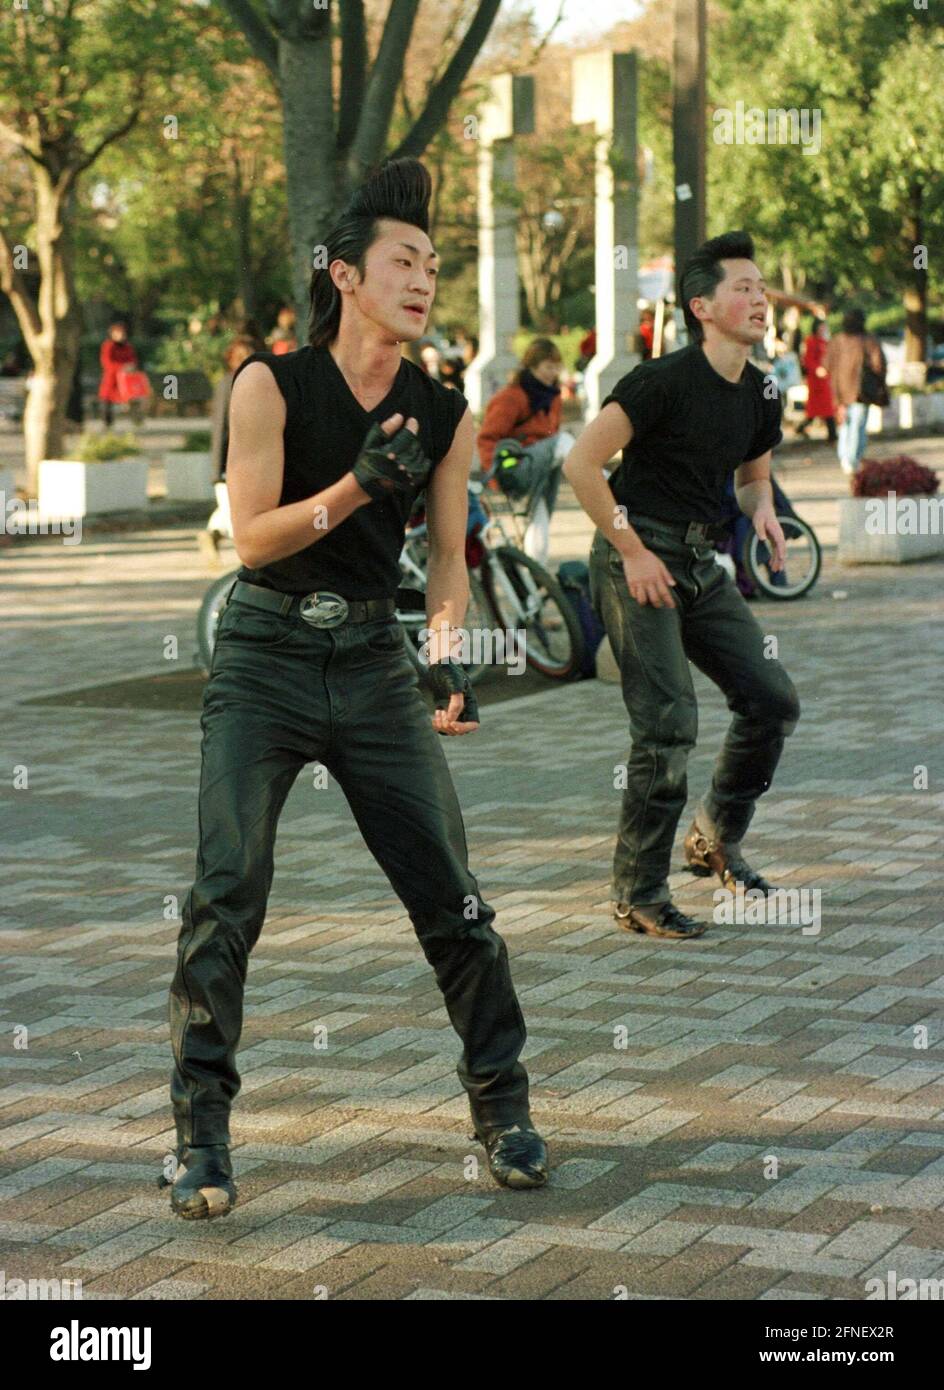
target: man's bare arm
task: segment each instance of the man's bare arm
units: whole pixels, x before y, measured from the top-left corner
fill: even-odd
[[[439,633],[443,628],[454,631],[462,626],[469,601],[469,586],[465,550],[468,509],[468,484],[474,449],[474,426],[471,411],[467,408],[457,426],[450,449],[434,470],[427,491],[427,510],[429,553],[426,598],[428,627],[435,633],[430,642],[430,661],[436,661],[447,656],[447,645],[440,646]]]
[[[467,407],[456,429],[450,449],[434,470],[427,491],[427,512],[429,547],[429,560],[427,572],[427,621],[430,632],[428,651],[430,665],[452,654],[455,660],[458,655],[450,645],[464,622],[469,599],[469,585],[465,551],[468,510],[468,484],[475,443],[475,431],[471,412]],[[447,708],[434,711],[433,722],[437,732],[450,736],[466,734],[478,729],[478,722],[461,719],[465,698],[460,694],[451,694]]]
[[[617,506],[603,470],[610,459],[632,440],[632,423],[620,405],[611,401],[584,430],[567,456],[562,469],[583,508],[611,544],[621,553],[629,592],[637,602],[670,607],[676,606],[669,590],[676,583],[660,558],[647,549],[621,509]]]
[[[734,482],[737,501],[740,509],[746,516],[753,517],[758,509],[768,508],[773,511],[773,494],[770,478],[772,451],[768,449],[766,453],[742,464],[736,469]]]
[[[613,495],[603,471],[609,461],[631,441],[633,432],[630,420],[618,404],[610,402],[582,432],[566,458],[562,469],[584,510],[611,543],[624,554],[631,553],[642,544],[634,531],[624,521],[614,501]]]
[[[741,464],[735,472],[735,489],[738,506],[745,515],[752,518],[755,531],[761,539],[767,542],[771,550],[770,568],[775,571],[784,569],[786,557],[786,542],[781,526],[777,521],[770,475],[772,451],[768,450],[765,454]]]
[[[236,551],[241,561],[250,568],[257,568],[295,554],[320,540],[371,499],[350,473],[328,487],[295,503],[279,507],[284,471],[283,434],[286,416],[285,401],[269,367],[261,362],[248,363],[234,384],[230,402],[230,432],[226,477]]]

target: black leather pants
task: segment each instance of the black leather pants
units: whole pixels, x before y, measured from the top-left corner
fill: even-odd
[[[244,989],[249,955],[262,929],[273,873],[273,848],[280,811],[304,763],[318,760],[343,790],[367,845],[406,908],[463,1046],[457,1074],[468,1095],[476,1129],[528,1120],[528,1075],[518,1059],[527,1033],[511,980],[506,944],[493,929],[494,910],[483,901],[469,868],[462,818],[439,736],[434,731],[396,620],[386,619],[327,630],[231,601],[221,616],[210,677],[204,691],[197,875],[184,903],[175,974],[170,991],[170,1019],[174,1061],[171,1094],[179,1144],[228,1143],[230,1107],[241,1085],[234,1058],[242,1027]],[[318,862],[331,864],[331,843],[311,844],[312,890],[316,906]]]
[[[731,846],[738,846],[748,827],[758,798],[770,785],[786,738],[795,727],[801,711],[795,687],[779,661],[765,654],[765,636],[733,582],[713,558],[714,548],[706,543],[695,546],[653,532],[629,518],[646,547],[661,557],[675,580],[675,609],[637,603],[629,594],[620,554],[598,530],[590,551],[591,590],[620,667],[624,701],[629,714],[632,745],[628,762],[614,859],[613,897],[635,905],[669,902],[670,857],[678,822],[687,801],[687,760],[697,738],[697,708],[689,660],[721,688],[733,716],[708,790],[695,811],[701,829]]]

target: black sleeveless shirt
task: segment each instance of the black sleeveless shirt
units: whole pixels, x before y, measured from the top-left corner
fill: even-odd
[[[370,426],[398,412],[417,418],[421,446],[435,466],[448,452],[468,401],[458,391],[444,387],[404,356],[388,396],[369,412],[360,405],[327,347],[306,346],[288,353],[255,352],[238,367],[232,382],[249,362],[263,361],[271,370],[286,402],[283,481],[279,505],[291,504],[319,492],[350,472]],[[241,566],[238,578],[282,591],[304,594],[325,588],[350,599],[393,598],[400,581],[399,558],[406,526],[417,492],[368,502],[320,539],[295,554],[256,569]]]

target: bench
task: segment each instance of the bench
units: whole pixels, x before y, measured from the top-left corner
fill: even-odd
[[[143,413],[149,417],[181,416],[204,416],[209,413],[213,395],[213,386],[203,372],[187,370],[175,374],[177,378],[177,399],[164,399],[165,379],[171,372],[146,372],[152,394],[143,404]],[[83,401],[87,418],[102,418],[102,403],[97,396],[100,375],[82,375]],[[116,405],[116,411],[128,412],[127,405]]]

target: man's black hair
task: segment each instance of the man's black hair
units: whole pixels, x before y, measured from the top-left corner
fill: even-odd
[[[704,339],[703,327],[690,308],[690,300],[696,297],[712,297],[717,286],[724,278],[725,273],[721,261],[728,259],[754,259],[754,244],[750,235],[742,231],[730,231],[706,241],[686,260],[679,282],[679,298],[690,340],[700,344]]]
[[[865,314],[861,307],[853,306],[843,314],[842,323],[842,331],[847,334],[862,335],[865,331]]]
[[[384,162],[371,171],[363,184],[355,190],[337,221],[325,239],[326,264],[314,269],[310,281],[309,343],[315,347],[329,345],[337,335],[340,322],[342,295],[330,278],[328,266],[338,258],[355,267],[360,278],[364,275],[366,252],[378,235],[378,219],[391,218],[417,227],[428,234],[429,210],[432,184],[428,169],[415,158],[403,158]]]

